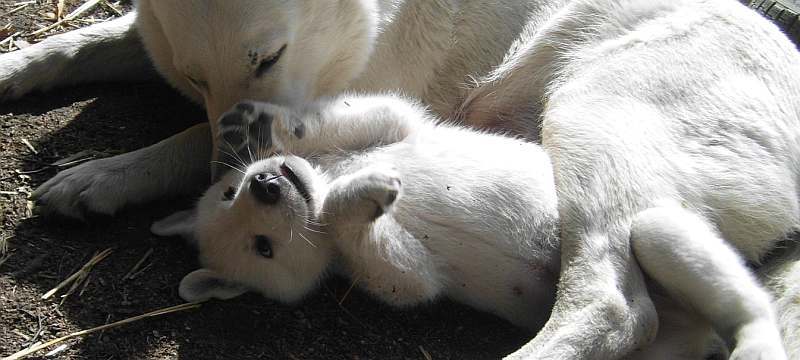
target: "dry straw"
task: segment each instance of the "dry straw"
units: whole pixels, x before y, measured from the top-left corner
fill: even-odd
[[[14,360],[21,359],[34,353],[54,345],[60,344],[67,340],[77,337],[87,335],[96,332],[123,325],[147,318],[154,317],[171,313],[181,311],[197,308],[202,304],[198,302],[187,303],[157,310],[144,314],[121,320],[113,323],[103,325],[69,334],[33,347],[23,350],[2,359],[0,360]]]

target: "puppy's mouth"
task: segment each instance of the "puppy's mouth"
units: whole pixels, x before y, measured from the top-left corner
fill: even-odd
[[[311,201],[311,196],[306,186],[289,166],[284,162],[279,168],[280,174],[284,176],[295,188],[298,192],[304,199],[307,203]]]

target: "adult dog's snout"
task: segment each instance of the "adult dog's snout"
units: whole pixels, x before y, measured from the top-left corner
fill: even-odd
[[[281,187],[277,176],[270,176],[270,174],[264,173],[260,173],[253,176],[250,181],[250,190],[254,197],[260,202],[267,205],[271,205],[277,203],[280,198]]]

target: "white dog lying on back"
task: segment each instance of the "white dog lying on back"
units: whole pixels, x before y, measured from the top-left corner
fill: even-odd
[[[338,254],[348,275],[368,292],[393,305],[408,305],[428,301],[442,294],[532,329],[541,327],[552,305],[559,268],[557,199],[550,160],[540,146],[511,138],[438,124],[420,108],[393,97],[348,97],[319,102],[301,113],[265,103],[242,103],[220,119],[221,158],[251,165],[228,174],[202,197],[195,211],[181,212],[153,225],[153,232],[162,235],[182,235],[195,239],[205,268],[187,275],[181,283],[180,295],[189,301],[234,297],[249,289],[283,301],[296,301],[313,289]],[[756,355],[771,359],[785,358],[768,295],[758,285],[733,249],[722,241],[693,241],[695,233],[710,232],[713,225],[659,210],[645,210],[633,222],[631,240],[642,267],[663,286],[696,306],[695,299],[704,298],[698,313],[722,315],[707,319],[735,348],[734,353],[744,359]],[[708,354],[709,334],[694,329],[664,329],[653,346],[632,355],[643,358],[701,358]],[[669,305],[658,303],[663,329],[674,320],[665,315]],[[260,158],[274,150],[302,156],[313,162],[291,155]],[[675,230],[690,225],[690,235]],[[666,229],[663,221],[679,224]]]

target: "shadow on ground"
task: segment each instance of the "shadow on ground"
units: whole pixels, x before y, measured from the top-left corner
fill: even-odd
[[[148,232],[150,222],[193,203],[191,198],[168,199],[125,211],[117,216],[85,224],[29,216],[25,194],[55,174],[55,169],[21,175],[15,171],[35,171],[59,159],[88,149],[115,155],[153,143],[206,118],[203,111],[161,84],[116,84],[72,88],[28,96],[17,102],[0,105],[0,222],[0,240],[7,239],[10,258],[0,265],[0,339],[0,356],[6,356],[36,341],[45,341],[72,332],[181,303],[176,290],[182,276],[197,266],[190,248],[177,239],[158,239]],[[339,304],[350,284],[342,279],[332,279],[306,300],[294,306],[281,305],[252,294],[231,301],[206,303],[199,309],[146,320],[74,341],[62,355],[71,359],[150,358],[211,359],[238,358],[349,359],[426,359],[479,359],[498,358],[523,344],[530,334],[499,319],[447,301],[407,310],[391,309],[354,290]],[[42,295],[84,264],[95,252],[111,247],[114,253],[96,266],[85,288],[81,287],[59,306],[60,299],[40,300]],[[135,279],[121,280],[150,248],[152,252]],[[38,153],[34,153],[22,140],[26,139]]]

